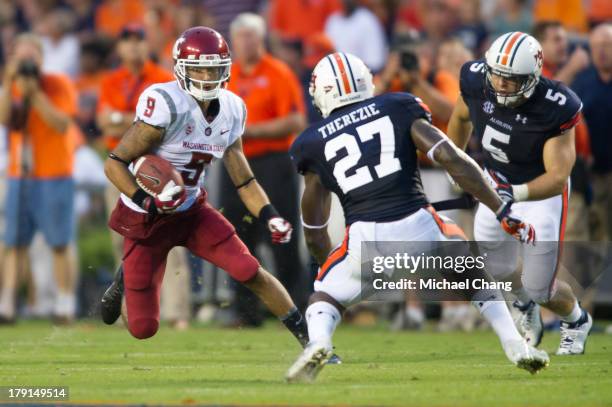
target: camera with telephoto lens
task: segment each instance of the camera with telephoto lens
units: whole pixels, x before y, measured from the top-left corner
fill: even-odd
[[[18,75],[38,79],[40,76],[40,71],[38,65],[32,60],[24,60],[20,62],[18,69]]]
[[[417,54],[417,48],[421,41],[420,35],[416,31],[412,32],[403,33],[396,36],[394,43],[392,47],[399,54],[400,60],[400,66],[402,70],[411,71],[419,71],[419,62]]]

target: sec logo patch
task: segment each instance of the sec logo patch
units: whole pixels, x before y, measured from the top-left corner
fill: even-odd
[[[488,101],[485,101],[483,104],[483,111],[488,114],[492,114],[495,108],[495,106],[492,102]]]

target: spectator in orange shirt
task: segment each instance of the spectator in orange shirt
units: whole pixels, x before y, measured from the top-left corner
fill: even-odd
[[[76,305],[75,293],[77,272],[70,260],[68,246],[73,237],[74,223],[73,203],[74,197],[74,182],[72,177],[74,154],[74,143],[72,118],[76,112],[76,90],[67,77],[59,75],[40,73],[43,52],[40,39],[32,34],[21,34],[15,41],[13,54],[5,69],[2,93],[0,97],[0,123],[10,128],[9,143],[9,180],[6,203],[7,220],[5,242],[7,250],[2,269],[2,289],[0,297],[0,320],[7,321],[15,318],[15,294],[18,276],[28,273],[29,265],[27,251],[36,230],[41,230],[53,252],[53,262],[58,292],[53,315],[61,322],[69,322],[75,317]]]
[[[127,24],[142,24],[144,19],[145,9],[142,0],[105,0],[97,7],[95,15],[95,27],[97,32],[106,34],[111,37],[116,37]]]
[[[284,39],[296,39],[303,42],[310,36],[319,32],[323,32],[327,18],[332,14],[342,9],[341,0],[271,0],[270,5],[269,23],[270,25],[271,36],[275,42]]]
[[[580,33],[584,33],[588,30],[587,17],[584,2],[583,0],[538,0],[533,3],[533,19],[535,22],[555,20],[559,21],[565,28],[573,32]]]
[[[589,7],[587,11],[589,23],[590,27],[594,27],[601,23],[608,21],[612,21],[612,3],[608,0],[590,0]]]
[[[265,32],[265,22],[258,14],[244,13],[237,16],[230,26],[230,31],[233,48],[233,61],[229,89],[243,98],[247,108],[247,121],[243,139],[243,147],[255,176],[269,195],[271,201],[293,226],[299,224],[298,195],[298,182],[288,150],[296,134],[305,127],[305,108],[299,81],[288,66],[266,53],[264,44]],[[221,197],[224,214],[235,226],[240,237],[254,253],[259,244],[268,244],[274,256],[275,273],[299,306],[304,305],[309,293],[303,289],[309,286],[300,259],[298,238],[285,245],[270,245],[258,222],[250,223],[243,221],[248,212],[238,198],[234,185],[225,172],[221,184]],[[241,323],[255,327],[261,323],[261,314],[254,305],[255,297],[247,290],[236,288],[236,310]]]
[[[116,147],[120,139],[133,122],[138,99],[142,92],[152,84],[173,81],[173,75],[161,67],[149,60],[148,48],[142,27],[138,25],[128,25],[121,31],[117,45],[117,51],[121,64],[118,68],[106,74],[102,80],[98,105],[97,123],[103,134],[105,145],[109,152]],[[188,289],[190,274],[186,249],[176,248],[169,253],[168,266],[174,272],[166,274],[165,287],[162,292],[162,317],[181,329],[186,328],[189,316]],[[105,196],[107,210],[109,216],[121,194],[114,185],[109,184]],[[117,233],[111,232],[116,262],[120,263],[123,240]],[[180,285],[181,289],[177,288],[175,283]]]
[[[150,61],[148,55],[148,48],[144,39],[144,30],[138,25],[127,25],[121,32],[116,48],[120,61],[120,67],[106,74],[102,80],[98,106],[97,123],[103,134],[106,146],[109,151],[114,149],[122,136],[133,122],[134,114],[139,95],[149,86],[155,83],[165,82],[174,80],[172,74]]]
[[[77,118],[76,119],[79,126],[86,136],[90,140],[99,136],[99,130],[96,125],[96,112],[101,85],[110,52],[112,45],[105,37],[92,36],[83,40],[81,44],[80,61],[80,72],[75,82],[78,92],[79,98]]]

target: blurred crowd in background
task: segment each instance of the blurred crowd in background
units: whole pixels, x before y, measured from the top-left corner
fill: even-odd
[[[287,153],[290,143],[303,127],[318,120],[307,94],[311,71],[320,58],[334,51],[349,52],[363,59],[375,75],[376,92],[405,91],[420,96],[432,111],[434,124],[445,130],[459,92],[459,71],[463,63],[481,57],[494,38],[509,31],[529,32],[541,42],[544,52],[544,75],[569,84],[584,101],[583,118],[576,131],[577,162],[572,177],[572,190],[565,240],[609,242],[612,231],[612,136],[607,122],[612,115],[612,1],[603,0],[0,0],[0,67],[2,74],[0,109],[0,234],[4,247],[0,255],[0,322],[11,322],[18,318],[52,318],[59,323],[71,322],[75,317],[95,317],[97,301],[118,266],[121,240],[106,227],[106,220],[118,197],[118,191],[106,181],[101,163],[132,122],[138,96],[149,84],[173,80],[172,45],[181,32],[194,25],[215,27],[229,42],[233,60],[229,88],[245,100],[249,112],[243,146],[256,175],[278,209],[299,230],[292,244],[282,248],[269,246],[265,234],[244,209],[220,164],[207,170],[205,185],[212,200],[234,224],[239,234],[266,267],[279,277],[299,305],[305,305],[316,272],[300,234],[299,201],[300,185]],[[192,320],[216,320],[227,326],[259,326],[266,317],[253,297],[208,264],[179,248],[170,254],[162,295],[162,317],[179,330],[188,327]],[[471,329],[479,322],[468,304],[449,303],[432,309],[417,299],[398,298],[396,306],[362,307],[349,315],[357,323],[371,323],[381,316],[392,319],[392,328],[422,328],[427,315],[437,315],[440,330]],[[446,179],[445,173],[423,158],[421,163],[423,184],[431,202],[461,195]],[[343,234],[341,210],[335,202],[329,230],[337,243]],[[473,211],[463,210],[447,213],[471,236]],[[591,292],[588,306],[612,301],[612,294],[600,298]],[[479,140],[472,140],[468,152],[479,161]]]

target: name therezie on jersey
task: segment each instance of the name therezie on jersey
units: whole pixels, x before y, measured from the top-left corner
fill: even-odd
[[[215,145],[203,143],[199,143],[186,141],[183,141],[183,148],[185,148],[191,150],[196,150],[212,152],[223,152],[225,148],[224,146],[220,145]]]
[[[372,103],[368,105],[361,107],[335,119],[318,128],[318,132],[325,138],[339,131],[349,125],[358,123],[380,113],[380,112],[376,107],[376,103]]]

